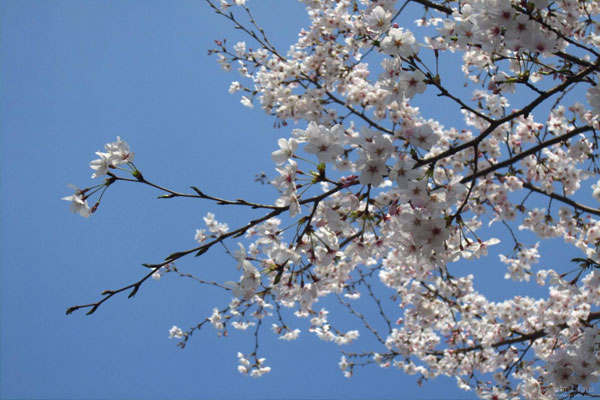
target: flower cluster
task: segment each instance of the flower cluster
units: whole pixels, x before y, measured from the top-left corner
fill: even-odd
[[[271,368],[264,365],[265,358],[256,359],[254,364],[243,354],[239,352],[237,355],[239,363],[238,370],[241,374],[248,374],[256,379],[266,373],[270,372]]]
[[[92,179],[109,174],[109,169],[115,169],[124,164],[128,164],[131,168],[128,172],[132,173],[137,179],[141,179],[141,174],[137,170],[133,164],[134,153],[130,151],[129,145],[118,136],[116,141],[105,145],[106,152],[95,152],[100,158],[90,162],[90,168],[95,171],[92,175]],[[80,189],[73,185],[68,185],[74,190],[74,194],[70,196],[64,197],[62,199],[71,202],[70,209],[73,213],[77,213],[86,218],[95,212],[100,202],[100,198],[91,209],[86,199],[102,189],[101,199],[103,192],[115,181],[115,177],[111,173],[111,177],[101,184],[85,189]]]
[[[95,178],[106,175],[108,172],[109,168],[115,168],[120,165],[132,162],[135,154],[129,150],[129,145],[118,137],[116,142],[106,144],[105,147],[106,152],[95,152],[100,158],[90,162],[90,166],[95,172],[91,178]]]

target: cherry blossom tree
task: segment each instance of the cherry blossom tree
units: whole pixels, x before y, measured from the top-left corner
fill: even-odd
[[[196,187],[182,193],[155,183],[141,172],[127,143],[118,137],[89,164],[98,183],[63,198],[71,203],[71,211],[88,218],[97,211],[105,192],[114,184],[136,183],[154,187],[163,199],[184,197],[263,211],[262,216],[232,228],[209,212],[195,235],[197,247],[173,253],[146,268],[139,280],[119,289],[105,290],[97,302],[69,307],[67,315],[81,309],[92,315],[107,300],[123,293],[132,298],[148,280],[168,273],[188,276],[174,265],[223,243],[240,278],[234,282],[203,282],[231,292],[231,303],[216,305],[212,314],[188,330],[173,326],[169,333],[183,348],[194,332],[209,325],[222,333],[230,327],[257,333],[266,323],[282,340],[295,340],[303,325],[320,339],[342,345],[361,340],[358,334],[373,334],[379,346],[360,353],[343,352],[339,366],[349,378],[360,365],[373,364],[430,379],[443,375],[455,377],[459,386],[487,399],[556,399],[581,394],[594,396],[588,388],[600,378],[600,207],[599,149],[600,107],[600,1],[588,0],[303,0],[310,22],[286,52],[274,47],[244,0],[206,0],[212,10],[248,36],[233,46],[221,39],[210,52],[226,72],[237,67],[241,80],[232,82],[228,92],[240,96],[243,106],[260,108],[273,117],[281,135],[272,153],[275,178],[260,177],[278,190],[279,196],[267,205],[243,199],[229,200],[208,194]],[[463,259],[475,266],[488,260],[488,249],[499,242],[486,227],[491,224],[507,232],[513,251],[500,256],[508,279],[542,286],[546,297],[535,299],[525,294],[493,302],[475,287],[473,274],[462,275],[454,266]],[[572,263],[555,269],[538,266],[540,241],[559,238],[572,253]],[[336,297],[344,310],[356,316],[357,328],[346,332],[335,328],[335,313],[316,305],[320,298]],[[238,353],[239,372],[257,377],[271,371],[257,344],[253,352]],[[444,108],[461,116],[461,126],[445,126],[434,107],[422,110],[414,104],[424,94],[435,94]],[[414,23],[401,22],[407,7],[419,7],[423,16]],[[355,303],[374,300],[378,311],[373,315],[360,314]],[[464,75],[465,88],[453,84],[459,67]],[[305,321],[285,321],[286,308]],[[527,231],[537,236],[537,242],[522,238]],[[381,299],[390,299],[395,308],[385,308]]]

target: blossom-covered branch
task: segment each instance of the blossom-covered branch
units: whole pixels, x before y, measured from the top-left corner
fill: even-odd
[[[295,340],[302,330],[289,325],[288,314],[307,320],[307,330],[323,340],[346,346],[361,346],[360,329],[335,329],[336,314],[347,312],[376,339],[372,349],[343,352],[339,366],[348,378],[357,372],[355,367],[377,364],[420,376],[419,383],[443,375],[455,376],[459,387],[476,392],[481,398],[538,400],[585,393],[600,377],[600,210],[593,203],[600,201],[600,81],[600,3],[583,0],[463,0],[459,2],[420,0],[303,0],[310,21],[286,53],[276,48],[243,0],[207,1],[209,8],[231,23],[253,43],[218,41],[210,53],[227,72],[236,65],[241,77],[228,88],[231,94],[241,93],[241,105],[259,108],[274,118],[282,133],[271,155],[277,176],[269,181],[278,193],[271,204],[219,198],[192,186],[192,193],[178,192],[147,180],[133,162],[133,154],[124,140],[107,144],[90,166],[103,182],[66,196],[72,211],[87,218],[97,211],[106,191],[116,182],[145,184],[159,191],[161,199],[179,197],[262,210],[264,214],[232,229],[209,212],[204,218],[205,227],[196,230],[197,247],[172,253],[161,262],[149,265],[139,281],[104,293],[100,301],[69,308],[68,313],[85,307],[90,315],[116,294],[128,291],[131,298],[149,278],[171,271],[230,293],[233,299],[225,306],[215,306],[211,315],[186,331],[174,325],[169,334],[183,348],[194,332],[210,324],[224,337],[229,327],[254,332],[254,349],[237,353],[239,372],[258,378],[271,370],[259,354],[265,320],[273,319],[272,330],[281,340]],[[478,260],[488,263],[493,247],[501,242],[488,227],[498,222],[507,229],[513,246],[496,252],[508,281],[518,282],[522,294],[495,301],[475,287]],[[172,263],[184,263],[186,255],[200,256],[217,244],[223,245],[240,280],[216,283],[178,270]],[[548,267],[540,242],[561,238],[573,255],[572,262]],[[410,7],[422,8],[424,16],[411,26],[398,17]],[[317,308],[316,303],[329,296],[338,298],[339,309]],[[545,297],[531,298],[527,284],[542,285]],[[374,318],[358,307],[363,298],[371,298]],[[457,118],[442,122],[438,109],[456,110]],[[453,52],[461,55],[460,65],[449,61]],[[529,231],[540,240],[534,243],[520,231]],[[428,107],[417,108],[415,100],[425,98]],[[230,253],[226,243],[236,240],[237,250]],[[464,76],[463,89],[453,82]],[[288,129],[288,122],[298,123],[298,129]]]

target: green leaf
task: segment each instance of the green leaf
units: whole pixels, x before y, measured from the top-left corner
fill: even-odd
[[[208,251],[208,247],[204,246],[195,254],[195,257],[201,256],[203,254]]]
[[[235,238],[242,236],[245,232],[243,231],[241,231],[237,233],[230,237]]]
[[[284,269],[283,267],[279,269],[277,274],[275,278],[273,283],[276,284],[278,284],[280,281],[284,271]]]
[[[135,170],[131,172],[134,177],[139,181],[144,181],[143,175],[142,174],[139,170],[135,169]]]
[[[581,258],[575,258],[571,259],[571,262],[587,262],[587,259]]]
[[[70,315],[71,314],[75,311],[79,309],[79,307],[77,306],[72,306],[74,307],[69,307],[66,312],[66,315]]]
[[[135,286],[134,288],[128,296],[128,298],[131,298],[135,296],[139,288],[139,286]]]
[[[98,305],[95,305],[95,306],[91,308],[91,310],[86,313],[86,315],[90,315],[94,313],[98,307]]]
[[[165,261],[169,261],[169,262],[177,259],[185,255],[185,253],[183,252],[175,252],[177,253],[173,253],[165,258]]]
[[[191,190],[192,189],[200,196],[205,196],[205,195],[201,190],[194,186],[191,186]]]

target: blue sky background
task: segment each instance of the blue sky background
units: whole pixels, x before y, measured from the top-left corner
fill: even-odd
[[[66,307],[96,301],[104,289],[115,289],[135,281],[146,271],[139,264],[157,262],[172,252],[194,247],[194,229],[203,227],[202,217],[209,211],[233,227],[261,213],[215,206],[206,202],[185,199],[155,200],[159,193],[141,185],[118,183],[108,190],[97,213],[87,220],[68,212],[68,204],[60,198],[71,194],[67,182],[83,187],[91,185],[89,163],[104,144],[122,136],[136,154],[135,163],[147,179],[183,192],[192,184],[216,196],[268,202],[274,200],[274,189],[254,183],[254,175],[262,171],[274,176],[270,153],[277,148],[276,140],[295,128],[273,129],[274,120],[260,111],[241,107],[238,96],[226,93],[230,82],[239,78],[235,73],[224,73],[207,53],[215,39],[240,37],[223,18],[217,17],[203,1],[48,1],[6,0],[0,3],[0,136],[1,143],[0,218],[0,399],[156,399],[179,398],[228,399],[472,399],[474,395],[457,389],[453,378],[439,379],[418,387],[415,377],[373,367],[358,369],[351,380],[344,378],[337,365],[341,348],[321,341],[306,331],[307,321],[287,319],[291,326],[303,329],[299,341],[284,344],[265,328],[260,351],[274,371],[258,380],[238,374],[236,352],[252,352],[253,334],[230,331],[230,337],[220,339],[212,327],[195,334],[184,351],[167,338],[170,326],[191,327],[210,315],[212,308],[229,303],[227,293],[172,275],[145,284],[133,300],[117,295],[90,317],[81,311],[66,317]],[[286,50],[306,21],[303,6],[294,1],[258,0],[249,2],[275,44]],[[179,268],[208,280],[238,280],[232,260],[217,248],[202,257],[178,262]],[[495,257],[470,271],[487,270],[478,280],[488,290],[501,280],[505,270]],[[358,325],[350,317],[333,320],[338,327],[349,329]],[[355,350],[374,349],[365,331]],[[458,115],[453,109],[437,108],[438,116]],[[490,295],[504,298],[512,292],[495,290]]]

